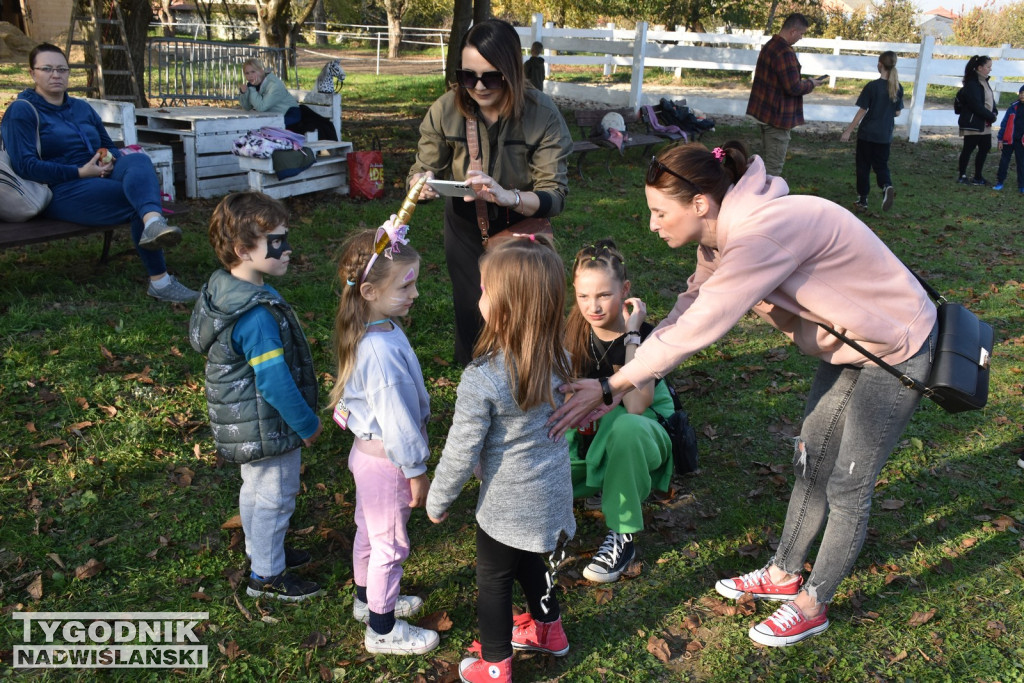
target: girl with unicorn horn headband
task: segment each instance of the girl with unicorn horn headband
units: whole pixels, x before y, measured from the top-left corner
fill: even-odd
[[[430,483],[426,473],[429,454],[426,425],[429,418],[429,400],[419,363],[406,336],[394,320],[407,315],[418,295],[419,255],[407,243],[408,224],[421,186],[412,189],[399,212],[375,230],[363,230],[351,236],[344,245],[338,271],[342,286],[335,324],[334,341],[337,360],[336,382],[329,398],[335,406],[334,421],[343,429],[350,429],[355,437],[347,462],[356,484],[356,534],[352,544],[355,591],[352,617],[366,623],[364,645],[370,653],[409,655],[427,653],[439,644],[437,632],[417,627],[403,620],[421,610],[423,599],[399,594],[402,564],[409,554],[410,544],[406,527],[412,508],[424,506]]]

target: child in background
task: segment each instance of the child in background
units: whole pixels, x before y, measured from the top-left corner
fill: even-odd
[[[316,442],[322,427],[316,412],[318,389],[309,345],[291,308],[275,289],[264,283],[264,275],[281,276],[286,273],[292,251],[287,239],[287,210],[279,201],[259,192],[241,192],[226,196],[213,212],[208,237],[225,270],[216,270],[202,289],[190,321],[190,343],[197,352],[207,355],[206,392],[210,421],[219,454],[226,460],[241,465],[240,513],[251,570],[246,594],[254,597],[267,596],[287,601],[300,601],[320,593],[318,585],[285,572],[310,561],[309,552],[284,547],[284,540],[299,489],[301,448]]]
[[[394,226],[395,215],[377,230],[362,230],[346,240],[339,265],[341,292],[334,333],[337,362],[336,382],[330,396],[336,422],[355,436],[347,463],[356,483],[356,534],[353,540],[353,569],[356,594],[353,604],[353,617],[367,624],[363,644],[370,653],[407,655],[427,653],[440,643],[437,632],[411,625],[399,617],[413,616],[424,603],[419,597],[399,595],[400,582],[411,545],[406,528],[412,508],[424,506],[430,483],[425,471],[429,454],[426,427],[429,416],[429,401],[419,363],[405,334],[393,319],[407,315],[416,298],[420,259],[405,238],[407,226]]]
[[[1024,86],[1020,87],[1018,95],[1018,101],[1009,106],[1002,121],[997,138],[998,142],[998,149],[1002,152],[997,175],[997,184],[992,188],[997,191],[1002,190],[1007,176],[1011,154],[1014,158],[1016,163],[1017,182],[1020,193],[1024,194],[1024,110],[1020,106],[1024,99]]]
[[[654,411],[666,416],[674,411],[673,401],[664,381],[659,380],[625,393],[621,403],[586,429],[568,432],[575,497],[593,496],[599,500],[587,499],[588,507],[600,507],[609,529],[606,539],[583,571],[583,576],[590,581],[605,583],[616,582],[635,557],[634,535],[643,530],[642,505],[653,489],[668,492],[673,471],[671,441]],[[630,297],[630,286],[623,258],[612,240],[601,240],[580,250],[576,255],[573,271],[576,301],[566,325],[566,346],[572,358],[573,377],[582,378],[609,377],[632,359],[638,347],[655,328],[645,321],[646,308],[642,300]]]
[[[545,61],[541,54],[543,50],[543,44],[539,41],[534,41],[531,46],[531,56],[524,64],[524,68],[526,79],[538,90],[543,91],[543,86],[545,78]]]
[[[897,56],[895,52],[885,51],[879,57],[877,68],[881,77],[867,84],[863,89],[856,103],[859,108],[853,120],[841,135],[841,140],[847,143],[854,128],[858,128],[856,148],[856,181],[858,197],[854,204],[855,210],[862,211],[868,209],[867,200],[870,189],[870,170],[874,170],[878,186],[882,189],[882,211],[889,211],[892,207],[895,193],[888,166],[890,151],[894,128],[894,119],[903,109],[903,89],[899,82],[896,66]]]
[[[453,421],[427,500],[427,514],[434,523],[443,522],[450,506],[474,471],[481,480],[476,511],[477,579],[481,658],[465,658],[460,665],[461,681],[510,681],[513,649],[538,651],[563,656],[570,650],[562,625],[552,576],[548,574],[543,555],[555,553],[562,537],[575,534],[568,443],[547,439],[547,421],[562,398],[557,388],[571,377],[568,358],[563,348],[565,280],[563,264],[546,236],[520,235],[485,253],[481,261],[481,295],[479,306],[485,325],[474,349],[474,360],[465,368],[458,389]],[[522,586],[530,611],[513,620],[512,593],[515,580]]]

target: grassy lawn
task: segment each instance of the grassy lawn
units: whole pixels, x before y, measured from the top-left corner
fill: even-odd
[[[865,549],[832,604],[830,630],[792,649],[764,649],[751,644],[745,630],[772,610],[726,604],[712,589],[717,578],[763,566],[779,536],[790,488],[792,445],[815,364],[770,327],[748,315],[729,336],[684,363],[673,376],[700,437],[702,470],[676,480],[669,501],[646,506],[646,530],[637,537],[641,563],[635,577],[601,588],[582,579],[580,571],[607,531],[599,514],[578,509],[579,530],[561,578],[564,621],[572,648],[566,657],[516,656],[516,680],[613,681],[711,681],[1024,680],[1024,472],[1014,464],[1024,453],[1024,331],[1021,222],[1024,198],[1014,191],[954,185],[957,146],[896,142],[891,153],[897,205],[882,215],[876,191],[864,219],[899,255],[951,298],[966,303],[997,329],[990,402],[984,411],[953,416],[925,401],[881,475]],[[186,340],[190,309],[147,299],[144,273],[124,231],[115,239],[111,264],[98,266],[99,237],[0,251],[0,677],[11,676],[12,645],[22,639],[14,611],[208,611],[200,639],[210,650],[210,668],[179,674],[185,680],[450,681],[465,648],[476,638],[472,484],[443,526],[433,526],[418,509],[409,524],[413,547],[402,586],[426,599],[425,615],[442,629],[441,648],[424,657],[368,657],[362,649],[363,627],[351,620],[354,487],[345,461],[352,438],[328,423],[318,444],[303,453],[304,476],[288,543],[311,551],[315,562],[300,572],[325,586],[326,596],[296,606],[253,600],[244,591],[241,531],[221,526],[237,513],[238,469],[218,462],[207,424],[202,359]],[[345,82],[345,137],[364,149],[374,134],[382,140],[388,189],[384,201],[360,202],[323,193],[291,200],[294,254],[289,274],[273,283],[295,307],[311,342],[325,397],[332,384],[330,337],[336,302],[335,257],[347,232],[384,221],[401,203],[403,179],[414,155],[419,117],[441,89],[438,77],[377,77],[354,74]],[[648,232],[643,187],[645,160],[637,149],[614,159],[610,177],[596,153],[587,162],[588,181],[572,178],[567,210],[555,221],[561,254],[569,262],[579,245],[611,235],[624,251],[635,289],[656,319],[666,314],[694,264],[693,248],[672,251]],[[450,288],[442,252],[442,205],[421,205],[412,221],[411,241],[424,258],[419,299],[406,323],[432,398],[431,442],[436,464],[450,422],[459,370],[453,366]],[[852,144],[796,133],[785,173],[793,192],[818,194],[849,206],[855,197]],[[167,254],[170,270],[195,288],[218,266],[204,231],[215,201],[191,201],[182,245]],[[753,127],[720,128],[704,138],[710,146],[735,137],[755,143]],[[165,679],[165,670],[105,671],[102,680]],[[35,680],[94,679],[93,672],[35,671]],[[986,176],[995,180],[994,153]]]

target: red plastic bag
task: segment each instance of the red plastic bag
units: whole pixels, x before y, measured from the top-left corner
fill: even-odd
[[[384,175],[382,157],[379,139],[375,136],[371,144],[371,149],[363,151],[349,153],[347,157],[349,176],[350,197],[366,199],[378,199],[383,197],[384,191]]]

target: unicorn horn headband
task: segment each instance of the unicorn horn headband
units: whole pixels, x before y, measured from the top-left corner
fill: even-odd
[[[415,209],[418,198],[426,182],[426,176],[422,176],[410,189],[401,206],[397,215],[392,215],[390,219],[378,228],[374,242],[374,250],[361,277],[360,282],[365,281],[372,267],[381,254],[392,260],[394,252],[400,252],[399,245],[409,244],[406,236],[408,229],[408,223]]]

